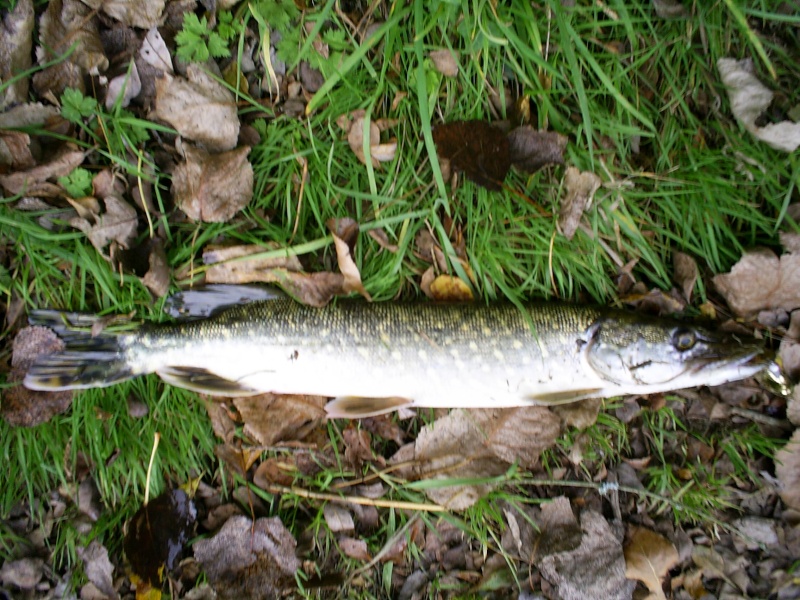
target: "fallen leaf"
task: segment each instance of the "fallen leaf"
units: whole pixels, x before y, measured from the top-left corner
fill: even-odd
[[[155,296],[159,298],[166,296],[169,290],[170,282],[170,272],[165,251],[163,246],[163,242],[159,238],[155,238],[150,244],[148,260],[148,270],[142,278],[142,282],[150,291]]]
[[[338,540],[338,544],[343,553],[349,557],[358,560],[367,561],[372,560],[372,557],[368,551],[367,542],[361,539],[356,539],[349,537],[343,537]]]
[[[3,391],[0,415],[13,427],[31,427],[46,422],[56,415],[64,412],[71,406],[73,391],[47,392],[38,392],[29,390],[21,385],[15,385]],[[7,378],[7,383],[19,383],[23,380],[28,369],[39,355],[58,353],[65,348],[64,342],[49,328],[37,326],[23,328],[16,334],[12,346],[11,370]]]
[[[742,553],[746,550],[757,551],[762,548],[773,547],[780,542],[776,523],[775,519],[755,516],[746,516],[732,521],[732,526],[739,535],[734,541],[735,548]]]
[[[499,129],[484,121],[474,120],[470,121],[458,121],[439,125],[433,128],[432,134],[439,156],[450,161],[451,166],[464,172],[465,176],[476,183],[490,190],[499,190],[511,165],[510,145],[507,136]]]
[[[468,284],[458,277],[444,274],[436,277],[430,284],[430,294],[433,299],[438,301],[455,302],[466,302],[473,301],[474,297],[471,289]]]
[[[390,242],[387,233],[382,229],[371,229],[366,233],[382,248],[392,253],[396,253],[398,250],[398,245]]]
[[[261,489],[268,490],[273,484],[286,487],[291,486],[294,482],[297,469],[292,456],[281,459],[271,457],[261,462],[253,475],[253,482]]]
[[[756,122],[769,107],[774,97],[773,92],[764,86],[755,76],[752,60],[748,59],[740,60],[729,58],[719,58],[717,62],[717,68],[730,100],[731,108],[735,118],[757,139],[764,142],[774,149],[793,153],[800,145],[800,124],[788,120],[760,127]]]
[[[68,61],[63,61],[41,70],[34,74],[32,79],[33,89],[37,96],[41,98],[60,98],[67,89],[75,89],[85,95],[86,89],[83,70],[77,65]]]
[[[42,103],[29,102],[24,104],[20,104],[4,111],[0,113],[0,129],[11,129],[15,128],[19,129],[31,126],[42,126],[52,120],[59,118],[60,112],[57,107],[42,104]]]
[[[192,62],[187,68],[187,78],[167,75],[156,80],[156,96],[153,117],[166,122],[176,129],[181,136],[202,145],[210,152],[223,152],[233,149],[237,143],[240,126],[235,99],[230,91],[202,70],[202,66]]]
[[[679,555],[674,545],[662,535],[643,527],[629,526],[624,553],[626,567],[625,576],[629,579],[633,579],[643,582],[656,598],[667,600],[662,588],[662,582],[668,571],[679,563]]]
[[[417,475],[421,478],[431,480],[464,479],[481,479],[499,476],[507,471],[511,463],[518,462],[526,468],[536,463],[541,452],[552,445],[560,432],[559,419],[545,407],[527,407],[506,409],[457,410],[427,426],[420,431],[414,447],[414,457],[418,464]],[[432,500],[452,510],[464,510],[494,488],[494,483],[478,482],[473,484],[462,484],[427,488],[423,491]]]
[[[140,2],[131,2],[127,0],[81,0],[95,10],[101,10],[107,15],[125,25],[145,29],[158,25],[165,8],[166,0],[148,0]]]
[[[459,59],[458,54],[448,49],[439,49],[441,50],[430,51],[429,57],[438,72],[447,77],[457,77],[459,70]]]
[[[124,248],[128,248],[135,238],[138,224],[138,217],[135,209],[117,196],[109,196],[104,198],[105,212],[94,216],[91,223],[87,218],[75,217],[70,220],[70,225],[84,232],[94,247],[102,254],[106,246],[113,241],[117,243]]]
[[[0,580],[4,585],[13,586],[22,590],[33,590],[41,580],[43,576],[44,561],[39,558],[21,558],[23,559],[5,561],[0,569]]]
[[[30,169],[35,166],[35,160],[30,150],[30,135],[18,131],[0,130],[0,165],[6,165],[10,167],[12,171],[18,171]]]
[[[117,103],[124,108],[130,105],[131,101],[141,94],[142,84],[137,67],[131,58],[131,68],[123,73],[115,77],[109,81],[105,101],[105,105],[108,110],[112,110]]]
[[[167,46],[156,25],[154,25],[148,32],[142,42],[139,52],[139,56],[148,64],[154,67],[160,71],[172,75],[174,71],[171,56]]]
[[[800,429],[796,429],[789,441],[775,456],[775,472],[780,485],[779,493],[785,505],[800,514]]]
[[[24,171],[13,173],[8,175],[0,176],[0,186],[6,189],[8,195],[21,195],[49,197],[59,196],[61,192],[60,187],[46,183],[69,174],[84,161],[84,153],[71,144],[65,144],[48,162]]]
[[[625,578],[625,564],[622,546],[606,520],[599,514],[590,510],[585,510],[581,513],[580,524],[581,534],[580,545],[574,549],[557,552],[543,556],[535,561],[543,578],[556,588],[554,596],[564,600],[583,600],[587,598],[602,598],[606,600],[630,600],[636,583]]]
[[[68,50],[72,49],[68,62],[76,65],[86,74],[97,75],[108,70],[109,62],[104,52],[97,26],[97,22],[90,7],[78,0],[53,0],[47,3],[47,7],[39,21],[39,35],[40,45],[37,49],[37,56],[41,62],[56,59]]]
[[[678,0],[652,0],[652,4],[657,16],[664,19],[678,19],[687,18],[689,14],[685,6]]]
[[[560,204],[558,224],[560,231],[570,241],[577,230],[584,213],[590,206],[595,193],[602,183],[599,177],[591,172],[582,172],[574,167],[570,167],[566,170],[564,181],[565,195]]]
[[[279,249],[277,244],[269,243],[264,246],[252,245],[230,246],[206,246],[203,250],[203,263],[210,266],[206,272],[206,283],[227,284],[237,284],[255,281],[262,281],[261,277],[265,277],[274,269],[282,268],[292,271],[302,271],[302,265],[297,257],[288,253],[284,256],[268,258],[263,258],[256,255]]]
[[[191,220],[206,222],[226,222],[246,206],[252,200],[254,175],[252,167],[247,157],[251,149],[246,146],[217,154],[212,154],[188,144],[183,144],[185,161],[176,167],[172,177],[172,193],[176,203]]]
[[[278,517],[258,519],[255,523],[245,516],[235,516],[228,520],[214,537],[196,542],[193,547],[195,558],[203,567],[210,583],[215,589],[220,600],[237,600],[241,598],[280,598],[285,590],[295,589],[295,574],[301,565],[295,554],[296,542]]]
[[[538,131],[528,124],[513,129],[508,135],[510,158],[513,165],[517,168],[528,173],[533,173],[547,165],[564,163],[563,154],[569,141],[567,137],[556,132]]]
[[[690,256],[682,252],[675,252],[673,256],[674,278],[675,282],[680,288],[687,303],[691,303],[692,294],[698,278],[698,269],[696,261]]]
[[[344,277],[344,291],[348,293],[357,292],[371,302],[371,297],[362,284],[360,273],[352,257],[352,248],[355,244],[359,230],[357,222],[350,218],[331,219],[327,220],[326,225],[333,235],[339,269]]]
[[[715,276],[713,282],[717,290],[724,297],[733,311],[740,316],[751,316],[763,310],[782,309],[788,312],[800,307],[800,254],[784,254],[779,258],[769,249],[758,249],[745,253],[733,267],[729,273]]]
[[[397,121],[379,120],[369,120],[369,140],[368,144],[369,156],[373,167],[378,167],[381,162],[388,162],[394,159],[397,147],[395,139],[381,145],[380,138],[380,132],[384,129],[394,125]],[[366,110],[360,109],[347,115],[343,115],[336,121],[347,133],[348,144],[362,164],[366,164],[367,160],[364,150],[364,129],[366,118]]]
[[[800,380],[800,311],[795,311],[791,312],[790,322],[790,326],[781,340],[778,353],[783,371],[792,381],[796,381]]]
[[[324,407],[328,399],[322,396],[278,395],[268,393],[252,396],[232,399],[233,404],[239,412],[244,423],[244,433],[264,446],[273,446],[281,442],[302,440],[315,428],[323,422],[326,416]]]
[[[109,559],[108,550],[96,539],[91,541],[87,547],[77,547],[77,555],[84,564],[84,572],[91,583],[106,597],[112,599],[120,598],[114,586],[113,577],[113,567]]]
[[[343,506],[331,503],[326,503],[323,508],[323,515],[328,526],[331,532],[336,533],[346,532],[351,533],[355,531],[355,525],[351,513]]]
[[[140,508],[128,523],[127,532],[123,541],[123,548],[133,572],[141,582],[150,587],[160,590],[165,570],[172,571],[178,564],[184,547],[192,532],[198,514],[193,501],[182,488],[166,491]],[[137,584],[137,596],[140,591]]]
[[[574,427],[580,430],[590,427],[595,424],[598,415],[603,403],[603,399],[587,399],[580,401],[551,407],[552,411],[559,416],[564,426],[569,427]]]
[[[6,5],[0,26],[3,34],[0,38],[0,79],[4,84],[4,88],[0,93],[0,112],[7,107],[26,102],[29,88],[29,81],[28,77],[22,77],[13,83],[9,81],[16,75],[28,70],[31,66],[32,46],[34,22],[34,9],[32,0],[20,0],[14,5]]]

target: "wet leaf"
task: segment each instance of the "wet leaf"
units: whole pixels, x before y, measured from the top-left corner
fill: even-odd
[[[96,75],[107,70],[110,63],[104,53],[97,27],[97,21],[92,13],[92,9],[79,0],[53,0],[47,3],[47,9],[40,19],[39,30],[39,37],[41,45],[36,51],[46,60],[55,59],[70,49],[74,49],[67,61],[79,67],[83,73]]]
[[[113,567],[109,559],[108,551],[99,541],[95,539],[86,547],[77,547],[77,555],[84,564],[84,571],[87,577],[97,590],[102,593],[105,597],[113,599],[120,598],[113,584]]]
[[[324,408],[328,398],[317,396],[261,394],[259,395],[233,399],[232,402],[239,412],[244,423],[244,432],[263,446],[273,446],[280,442],[301,440],[322,423],[326,414]],[[292,356],[286,356],[287,360],[292,360]]]
[[[753,63],[751,59],[737,60],[730,58],[719,58],[717,62],[717,68],[728,95],[734,117],[757,139],[764,142],[774,149],[793,153],[800,145],[800,124],[788,120],[760,127],[756,122],[772,103],[774,94],[758,80],[754,73]]]
[[[439,156],[450,161],[451,166],[463,172],[467,178],[490,190],[499,190],[511,165],[510,145],[507,136],[499,129],[484,121],[474,120],[470,121],[457,121],[433,127],[433,137]]]
[[[117,243],[124,248],[128,248],[135,238],[138,224],[138,217],[135,209],[117,196],[108,196],[102,200],[106,211],[89,219],[75,217],[70,220],[70,225],[84,232],[94,247],[103,255],[107,245],[113,241]]]
[[[247,146],[216,154],[212,154],[188,144],[184,144],[183,148],[186,161],[177,166],[172,178],[172,193],[176,203],[187,216],[193,220],[207,222],[227,222],[250,202],[253,192],[253,169],[247,157],[251,149]]]
[[[30,196],[51,197],[60,196],[61,188],[49,182],[55,181],[58,177],[67,176],[84,161],[84,153],[71,144],[65,144],[58,153],[48,162],[27,170],[8,175],[0,176],[0,184],[9,195],[25,194]]]
[[[781,498],[786,505],[800,515],[800,429],[796,429],[788,443],[775,456],[775,473],[781,484],[780,493]]]
[[[95,10],[100,10],[112,18],[120,22],[124,25],[136,27],[142,29],[148,29],[158,25],[167,0],[141,0],[133,3],[127,0],[81,0]]]
[[[61,352],[66,345],[50,328],[36,326],[24,328],[18,332],[14,339],[11,363],[12,367],[7,379],[8,383],[15,383],[19,384],[4,390],[0,410],[0,414],[10,425],[18,427],[31,427],[46,422],[54,416],[66,411],[71,405],[73,395],[72,391],[50,392],[39,392],[30,390],[20,385],[28,369],[39,355]]]
[[[241,598],[279,598],[284,591],[295,588],[295,574],[301,565],[295,555],[296,541],[277,517],[259,519],[253,523],[248,517],[234,516],[225,523],[220,531],[212,538],[198,541],[193,548],[195,557],[202,565],[211,584],[215,589],[220,600],[237,600]]]
[[[625,566],[622,545],[605,519],[594,511],[586,510],[581,513],[580,524],[581,533],[580,545],[575,548],[556,552],[543,556],[535,561],[541,572],[543,578],[557,589],[557,597],[567,600],[582,600],[586,598],[601,598],[611,600],[630,600],[635,583],[625,578]]]
[[[474,297],[471,289],[468,284],[458,277],[450,275],[439,275],[430,283],[430,293],[432,298],[438,301],[455,302],[466,302],[473,301]]]
[[[570,241],[578,228],[584,213],[590,206],[595,192],[599,189],[601,182],[600,178],[591,172],[582,172],[574,167],[569,167],[566,172],[564,180],[565,194],[560,204],[558,226],[562,233]]]
[[[800,254],[788,253],[778,257],[769,249],[758,249],[745,253],[733,267],[729,273],[715,276],[713,282],[719,293],[723,295],[733,311],[740,316],[751,316],[763,310],[780,309],[790,311],[800,307]]]
[[[344,277],[344,292],[357,292],[371,302],[371,297],[362,284],[360,273],[352,257],[352,250],[358,236],[359,228],[357,222],[350,218],[342,218],[338,219],[330,219],[325,223],[333,235],[339,269]]]
[[[457,77],[459,70],[459,59],[456,53],[448,49],[442,49],[429,52],[429,57],[438,72],[447,77]]]
[[[517,168],[528,173],[533,173],[547,165],[564,163],[563,154],[569,141],[567,137],[556,132],[538,131],[529,125],[514,128],[508,135],[510,157],[513,165]]]
[[[421,478],[431,480],[492,478],[501,475],[507,471],[511,463],[518,462],[525,468],[535,464],[541,452],[552,445],[560,432],[559,419],[546,408],[538,407],[504,409],[457,410],[425,427],[419,432],[414,449],[415,458],[419,463],[418,474]],[[493,489],[494,484],[489,481],[443,487],[431,487],[424,490],[428,498],[453,510],[464,510]]]
[[[223,152],[233,149],[237,143],[240,124],[237,113],[236,102],[231,92],[203,71],[200,65],[192,63],[187,68],[187,78],[166,75],[156,80],[156,96],[154,117],[168,123],[178,131],[181,136],[202,145],[208,152]]]
[[[34,9],[32,0],[19,0],[12,10],[4,10],[0,27],[3,34],[0,38],[0,79],[6,87],[0,91],[0,112],[9,106],[28,101],[29,79],[25,76],[13,83],[9,81],[12,77],[29,69],[31,65],[33,31],[34,23]]]
[[[679,555],[674,545],[660,534],[642,527],[630,526],[624,552],[626,567],[625,575],[629,579],[639,580],[645,584],[655,598],[667,600],[662,588],[662,582],[668,571],[679,563]]]
[[[698,269],[697,264],[691,256],[681,252],[675,252],[673,255],[674,277],[675,282],[681,290],[684,298],[687,302],[691,302],[692,294],[698,278]]]
[[[165,492],[139,509],[127,525],[127,533],[123,542],[123,549],[131,565],[133,573],[145,584],[155,589],[161,589],[165,571],[172,571],[177,565],[184,547],[192,532],[197,515],[194,503],[185,490],[179,488]]]

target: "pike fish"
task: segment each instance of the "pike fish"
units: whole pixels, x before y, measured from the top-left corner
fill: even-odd
[[[307,307],[285,297],[230,307],[206,319],[140,327],[128,332],[90,334],[97,317],[54,311],[34,311],[31,323],[50,327],[67,343],[64,351],[38,357],[23,382],[30,389],[48,391],[102,387],[154,372],[170,384],[207,394],[234,397],[263,393],[310,394],[332,397],[326,409],[331,417],[357,418],[385,413],[403,407],[504,407],[559,404],[585,399],[662,392],[703,385],[714,386],[766,372],[783,390],[787,386],[770,352],[758,341],[715,332],[703,327],[674,320],[649,318],[629,312],[551,302],[528,304],[521,309],[513,305],[369,303],[343,300],[322,308]]]

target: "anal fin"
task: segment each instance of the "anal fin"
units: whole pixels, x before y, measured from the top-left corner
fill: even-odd
[[[210,395],[221,396],[240,397],[251,396],[262,393],[258,390],[254,390],[235,381],[224,378],[206,369],[190,367],[175,366],[161,369],[156,372],[163,380],[175,386]]]
[[[404,408],[413,407],[414,401],[407,398],[395,397],[383,397],[377,398],[348,396],[335,398],[325,406],[328,418],[339,418],[356,419],[376,416]]]
[[[530,394],[525,397],[532,403],[538,405],[547,405],[551,406],[564,404],[597,397],[601,394],[602,388],[591,388],[536,394]]]

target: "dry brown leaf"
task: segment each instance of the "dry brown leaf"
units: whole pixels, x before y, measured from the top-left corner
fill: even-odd
[[[253,169],[247,158],[251,148],[245,147],[217,154],[213,154],[184,143],[183,148],[186,161],[177,166],[172,177],[172,193],[176,203],[187,216],[193,220],[207,222],[226,222],[251,202],[253,191]]]
[[[156,80],[156,95],[154,117],[168,123],[176,129],[181,136],[202,145],[210,152],[223,152],[233,149],[237,143],[240,125],[235,100],[231,92],[203,71],[200,65],[192,63],[187,68],[187,79],[166,75]]]
[[[791,312],[790,325],[781,341],[778,353],[783,371],[792,381],[796,381],[800,380],[800,311]]]
[[[364,152],[364,129],[366,113],[362,108],[348,115],[344,115],[336,121],[347,133],[348,144],[362,164],[366,164],[367,158]],[[379,167],[381,162],[388,162],[394,159],[397,147],[397,142],[392,140],[384,144],[380,144],[380,133],[383,127],[395,123],[391,121],[369,120],[369,136],[368,149],[373,167]]]
[[[473,301],[474,297],[471,289],[468,284],[458,277],[444,274],[436,277],[430,284],[429,288],[431,297],[435,300],[439,301],[454,302],[464,302]]]
[[[796,429],[788,443],[776,454],[775,461],[775,469],[776,475],[781,484],[780,489],[780,497],[787,506],[800,514],[800,429]]]
[[[10,195],[24,194],[30,196],[40,196],[51,197],[60,194],[60,187],[47,185],[46,182],[68,175],[84,161],[84,153],[71,144],[65,144],[58,153],[48,162],[32,168],[26,171],[18,172],[0,177],[0,184],[6,191]]]
[[[774,149],[793,153],[800,145],[800,123],[785,121],[760,127],[757,123],[762,114],[766,112],[772,102],[774,96],[773,92],[763,85],[754,74],[752,59],[737,60],[730,58],[719,58],[717,62],[717,68],[730,100],[731,108],[735,118],[757,139],[764,142]]]
[[[0,569],[0,580],[4,585],[11,586],[27,591],[33,591],[43,577],[44,561],[40,558],[21,558],[23,559],[5,561]]]
[[[355,531],[355,526],[352,515],[344,506],[332,503],[327,503],[323,508],[323,514],[326,522],[331,532],[336,533],[346,532],[351,533]]]
[[[104,52],[97,26],[97,20],[88,6],[78,0],[52,0],[40,19],[39,30],[39,37],[41,44],[37,49],[37,57],[41,63],[57,58],[71,48],[74,49],[68,61],[78,66],[86,74],[96,75],[107,70],[110,63]]]
[[[123,25],[146,29],[157,26],[159,23],[166,4],[166,0],[141,0],[133,3],[128,0],[81,0],[95,10],[100,10]]]
[[[664,19],[674,19],[685,18],[689,16],[689,13],[684,5],[678,0],[652,0],[652,4],[657,16]]]
[[[76,217],[70,220],[70,225],[84,232],[94,247],[102,254],[106,246],[113,241],[127,249],[135,238],[138,222],[138,217],[135,209],[116,196],[108,196],[102,200],[106,209],[104,213],[94,216],[92,220]]]
[[[122,108],[129,106],[130,102],[138,96],[142,89],[142,83],[135,63],[132,58],[130,72],[126,71],[110,80],[108,84],[105,101],[105,105],[108,110],[112,110],[118,101]]]
[[[31,427],[45,422],[54,416],[64,412],[70,407],[73,395],[72,391],[64,391],[51,393],[31,391],[21,385],[16,385],[5,390],[0,405],[0,414],[11,426],[22,427]],[[28,369],[39,355],[61,352],[66,345],[50,328],[36,326],[24,328],[17,333],[12,344],[11,370],[7,378],[8,383],[22,382]]]
[[[558,225],[561,232],[570,241],[577,230],[584,213],[590,206],[594,195],[601,184],[600,178],[592,172],[582,172],[574,167],[568,167],[564,179],[565,195],[560,204]]]
[[[174,71],[171,56],[167,46],[157,27],[153,26],[146,35],[139,50],[139,56],[148,64],[160,71],[172,75]]]
[[[1,33],[0,38],[0,79],[6,87],[0,93],[0,112],[7,107],[24,102],[28,99],[29,77],[22,77],[13,83],[8,82],[12,77],[25,71],[30,68],[31,64],[34,17],[33,0],[19,0],[11,11],[4,11],[0,28]]]
[[[109,558],[107,549],[95,538],[87,547],[77,547],[77,555],[84,564],[84,573],[89,580],[104,597],[111,599],[120,598],[114,586],[113,577],[113,566]]]
[[[534,465],[543,450],[553,444],[560,431],[559,419],[546,408],[538,407],[503,409],[457,410],[421,430],[416,441],[414,451],[420,477],[439,480],[469,478],[479,479],[498,476],[506,472],[512,462],[518,461],[524,466]],[[472,485],[460,485],[426,489],[425,494],[432,500],[452,510],[464,510],[494,488],[489,482]]]
[[[150,291],[155,296],[159,298],[166,296],[169,290],[171,276],[163,243],[159,238],[155,238],[152,242],[148,258],[148,270],[142,278],[142,282]]]
[[[569,141],[567,137],[556,132],[538,131],[528,124],[514,129],[508,134],[510,156],[512,164],[519,169],[528,173],[533,173],[547,165],[564,163],[563,154]]]
[[[338,544],[344,554],[349,557],[358,560],[367,561],[372,560],[372,556],[369,554],[367,544],[365,540],[347,537],[343,537],[338,540]]]
[[[326,414],[324,408],[328,398],[316,396],[261,394],[259,395],[233,399],[232,402],[239,412],[244,423],[244,432],[263,446],[273,446],[280,442],[302,440],[325,419]]]
[[[253,482],[262,489],[268,490],[273,484],[283,486],[291,486],[294,482],[297,469],[293,457],[290,455],[280,459],[275,457],[271,457],[261,462],[258,466],[253,476]]]
[[[674,277],[675,282],[682,291],[684,299],[688,302],[691,302],[692,294],[698,278],[698,269],[696,261],[690,256],[682,252],[675,252],[673,255]]]
[[[26,170],[35,166],[35,160],[30,150],[30,136],[25,133],[17,131],[0,130],[0,165],[6,165],[10,167],[12,171]]]
[[[678,564],[679,556],[675,546],[663,536],[646,528],[634,526],[629,526],[624,553],[626,565],[625,577],[643,582],[656,598],[667,600],[662,588],[662,581],[668,571]]]
[[[630,600],[636,583],[625,578],[625,565],[622,546],[606,520],[600,514],[586,509],[581,515],[580,521],[581,535],[579,547],[545,555],[535,561],[541,572],[543,578],[556,588],[558,598],[565,600],[584,600],[588,598],[602,598],[606,600]]]
[[[366,233],[382,248],[392,253],[396,253],[398,250],[398,245],[390,242],[387,233],[382,229],[371,229]]]
[[[459,59],[458,54],[448,49],[441,49],[439,50],[431,51],[429,54],[429,58],[433,63],[434,67],[438,72],[447,77],[457,77],[459,70]]]
[[[562,422],[565,427],[574,427],[581,430],[585,429],[595,424],[598,415],[603,403],[603,399],[589,399],[581,401],[551,407],[552,411],[559,416]]]
[[[719,293],[723,295],[733,311],[740,316],[751,316],[763,310],[780,309],[788,312],[800,307],[800,254],[784,254],[779,258],[770,249],[759,249],[745,253],[729,273],[715,276],[713,282]]]
[[[357,222],[350,218],[332,219],[327,220],[326,225],[333,235],[339,269],[344,277],[344,292],[357,292],[371,302],[371,297],[362,284],[360,273],[352,257],[352,250],[358,235],[359,230]]]
[[[202,566],[220,600],[237,600],[241,598],[280,598],[284,591],[295,587],[295,574],[302,565],[295,555],[296,541],[277,517],[259,519],[253,523],[248,517],[235,516],[228,520],[214,537],[196,542],[193,547],[195,557]]]
[[[274,243],[269,243],[264,246],[251,245],[233,246],[224,247],[211,245],[204,248],[203,253],[203,263],[210,266],[206,273],[206,283],[229,283],[234,284],[261,281],[260,276],[278,268],[283,268],[289,271],[302,271],[302,266],[298,258],[292,255],[270,258],[253,257],[245,260],[238,260],[250,255],[254,255],[278,249],[278,245]]]

